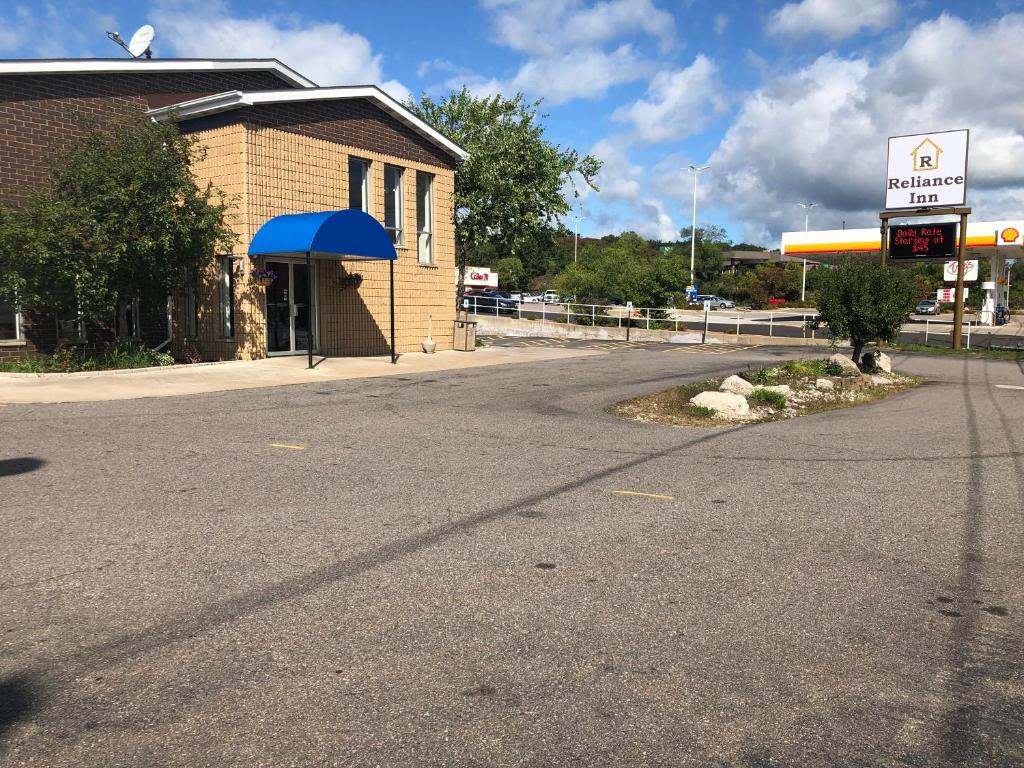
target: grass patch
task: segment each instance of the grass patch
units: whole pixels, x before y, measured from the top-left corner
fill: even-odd
[[[54,353],[43,355],[38,354],[19,359],[0,361],[0,372],[35,373],[74,372],[140,368],[171,365],[175,361],[169,354],[155,351],[135,341],[130,341],[112,345],[99,353],[84,353],[70,347],[59,347]]]
[[[970,358],[982,358],[1015,361],[1024,360],[1024,349],[975,348],[954,350],[950,347],[933,346],[911,343],[899,343],[887,347],[887,351],[893,351],[941,356],[952,356]]]
[[[752,404],[778,409],[785,408],[787,399],[784,393],[776,391],[758,388],[748,397],[748,401]]]

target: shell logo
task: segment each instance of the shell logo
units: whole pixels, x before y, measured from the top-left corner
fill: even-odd
[[[1001,231],[1001,235],[1002,242],[1015,242],[1020,236],[1020,232],[1015,227],[1008,227]]]

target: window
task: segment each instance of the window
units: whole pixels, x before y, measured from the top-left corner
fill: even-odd
[[[123,333],[124,338],[139,338],[141,334],[140,329],[140,299],[136,296],[126,305],[124,311],[123,324],[119,325],[119,333]]]
[[[56,320],[56,325],[58,342],[63,343],[81,343],[86,340],[84,320],[81,315],[77,310],[71,309],[58,313]]]
[[[198,337],[198,305],[196,299],[196,287],[194,282],[189,282],[185,289],[184,302],[185,324],[185,339],[194,339]]]
[[[353,157],[349,157],[349,208],[361,210],[370,214],[369,161]]]
[[[219,257],[219,295],[220,329],[221,338],[228,339],[233,338],[233,317],[234,271],[231,257]]]
[[[0,341],[20,340],[22,338],[21,333],[21,317],[15,306],[0,301]]]
[[[384,185],[385,189],[384,212],[384,223],[394,245],[402,245],[404,241],[403,232],[402,183],[403,173],[401,168],[389,165],[384,165]]]
[[[416,176],[417,202],[417,223],[418,261],[422,264],[433,264],[432,237],[433,208],[432,193],[433,182],[434,178],[432,174],[417,171]]]

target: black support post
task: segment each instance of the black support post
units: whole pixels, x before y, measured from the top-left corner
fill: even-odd
[[[313,369],[313,355],[314,329],[315,325],[313,308],[314,304],[313,287],[313,275],[311,265],[311,253],[307,250],[306,255],[307,277],[307,314],[308,312],[307,324],[308,369]]]
[[[392,363],[396,365],[398,357],[396,352],[395,333],[395,294],[394,271],[394,258],[389,261],[390,304],[390,343]]]

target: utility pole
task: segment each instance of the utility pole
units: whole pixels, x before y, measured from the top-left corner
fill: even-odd
[[[797,204],[805,209],[805,232],[809,231],[809,217],[810,209],[817,206],[817,204],[813,202],[801,202]],[[807,260],[805,256],[803,259],[802,277],[801,298],[801,302],[805,302],[807,265]]]
[[[697,187],[698,177],[700,173],[709,169],[710,165],[700,167],[690,164],[688,167],[689,172],[693,174],[694,185],[693,188],[693,209],[692,213],[691,246],[690,281],[691,286],[695,284],[695,246],[697,234],[696,222],[697,208]]]

